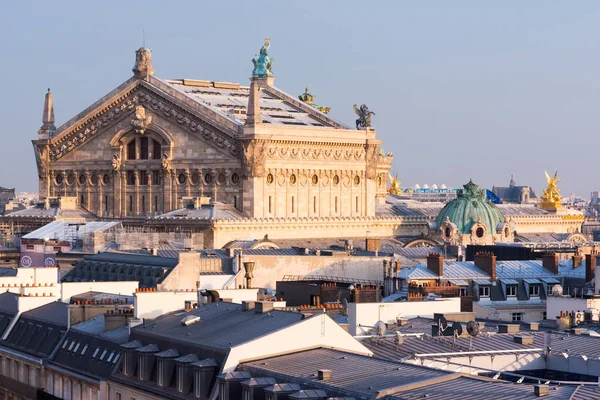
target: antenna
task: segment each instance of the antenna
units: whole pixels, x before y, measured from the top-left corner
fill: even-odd
[[[442,315],[438,320],[438,336],[442,336],[443,335],[443,331],[448,327],[446,318]]]

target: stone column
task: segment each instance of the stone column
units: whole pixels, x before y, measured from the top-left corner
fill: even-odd
[[[98,200],[98,216],[102,217],[104,212],[103,205],[102,187],[103,181],[103,175],[101,172],[97,174],[98,184],[97,192]]]
[[[171,210],[177,209],[178,207],[177,201],[178,197],[178,193],[177,184],[176,179],[177,181],[177,171],[172,169],[171,173],[172,193],[173,197],[172,198]]]
[[[148,204],[147,213],[149,213],[149,215],[152,215],[153,211],[152,185],[153,184],[152,177],[152,170],[148,170],[147,172],[148,188],[148,192],[147,190],[148,196]]]
[[[47,181],[48,179],[47,186],[47,197],[49,197],[53,196],[54,191],[53,186],[54,188],[54,171],[49,171],[47,175]]]
[[[75,182],[74,184],[75,188],[75,196],[78,202],[79,198],[79,187],[80,183],[79,180],[79,174],[78,172],[74,172]],[[83,204],[82,205],[83,207]]]
[[[121,205],[122,207],[121,195],[122,197],[122,191],[121,186],[122,182],[120,174],[118,171],[113,171],[113,198],[112,217],[114,218],[118,216],[122,216]]]
[[[86,209],[89,211],[91,211],[91,175],[89,172],[85,172],[85,177],[87,189]]]
[[[122,171],[120,172],[121,180],[121,196],[119,200],[120,200],[121,204],[121,214],[120,212],[121,217],[123,217],[127,216],[128,211],[127,204],[127,175],[126,171]]]
[[[163,190],[163,205],[162,212],[172,211],[171,205],[172,197],[172,192],[171,187],[172,189],[171,176],[170,171],[163,169],[163,174],[162,172],[163,180],[162,184]]]
[[[62,184],[64,187],[64,196],[67,196],[67,186],[68,188],[67,181],[67,175],[65,171],[61,171],[60,173],[62,177]]]
[[[186,192],[186,196],[189,197],[191,196],[191,178],[190,171],[191,170],[187,169],[185,171],[185,178]]]
[[[140,172],[137,170],[134,171],[135,193],[135,201],[134,212],[134,216],[139,216],[140,214]],[[139,141],[139,138],[135,140]]]
[[[135,139],[135,148],[136,160],[139,160],[141,155],[141,141],[139,136],[138,135]]]

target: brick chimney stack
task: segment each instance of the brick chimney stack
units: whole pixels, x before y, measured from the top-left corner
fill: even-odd
[[[444,260],[441,254],[437,253],[430,253],[427,257],[427,268],[440,277],[444,276],[443,275],[443,262]]]
[[[583,256],[579,255],[574,255],[573,257],[572,255],[573,269],[577,268],[581,266],[583,262]]]
[[[586,267],[585,265],[586,271],[586,275],[585,280],[586,282],[590,282],[595,277],[596,259],[596,252],[594,251],[593,250],[591,254],[586,254]]]
[[[475,266],[482,270],[490,275],[490,279],[495,282],[496,278],[496,257],[493,253],[489,252],[477,252],[474,257],[474,262]]]
[[[558,274],[558,256],[556,253],[552,252],[547,252],[542,255],[542,263],[544,268],[550,271],[554,274]]]

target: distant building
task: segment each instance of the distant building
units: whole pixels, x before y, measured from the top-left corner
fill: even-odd
[[[11,189],[0,186],[0,213],[4,212],[4,206],[11,200],[15,199],[16,197],[15,189],[13,188]]]
[[[493,193],[500,198],[503,203],[514,204],[526,204],[537,200],[537,197],[532,187],[530,186],[517,186],[514,180],[514,176],[512,176],[508,187],[498,187],[494,186],[492,189]]]

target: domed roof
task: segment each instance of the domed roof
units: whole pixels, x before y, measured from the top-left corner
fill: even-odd
[[[458,234],[470,234],[472,226],[480,220],[487,228],[489,232],[494,232],[498,224],[504,221],[504,217],[500,210],[492,203],[485,198],[485,190],[479,189],[479,186],[475,184],[470,180],[467,184],[463,185],[463,189],[457,190],[457,198],[448,203],[440,212],[436,218],[439,231],[447,218],[458,227]]]

